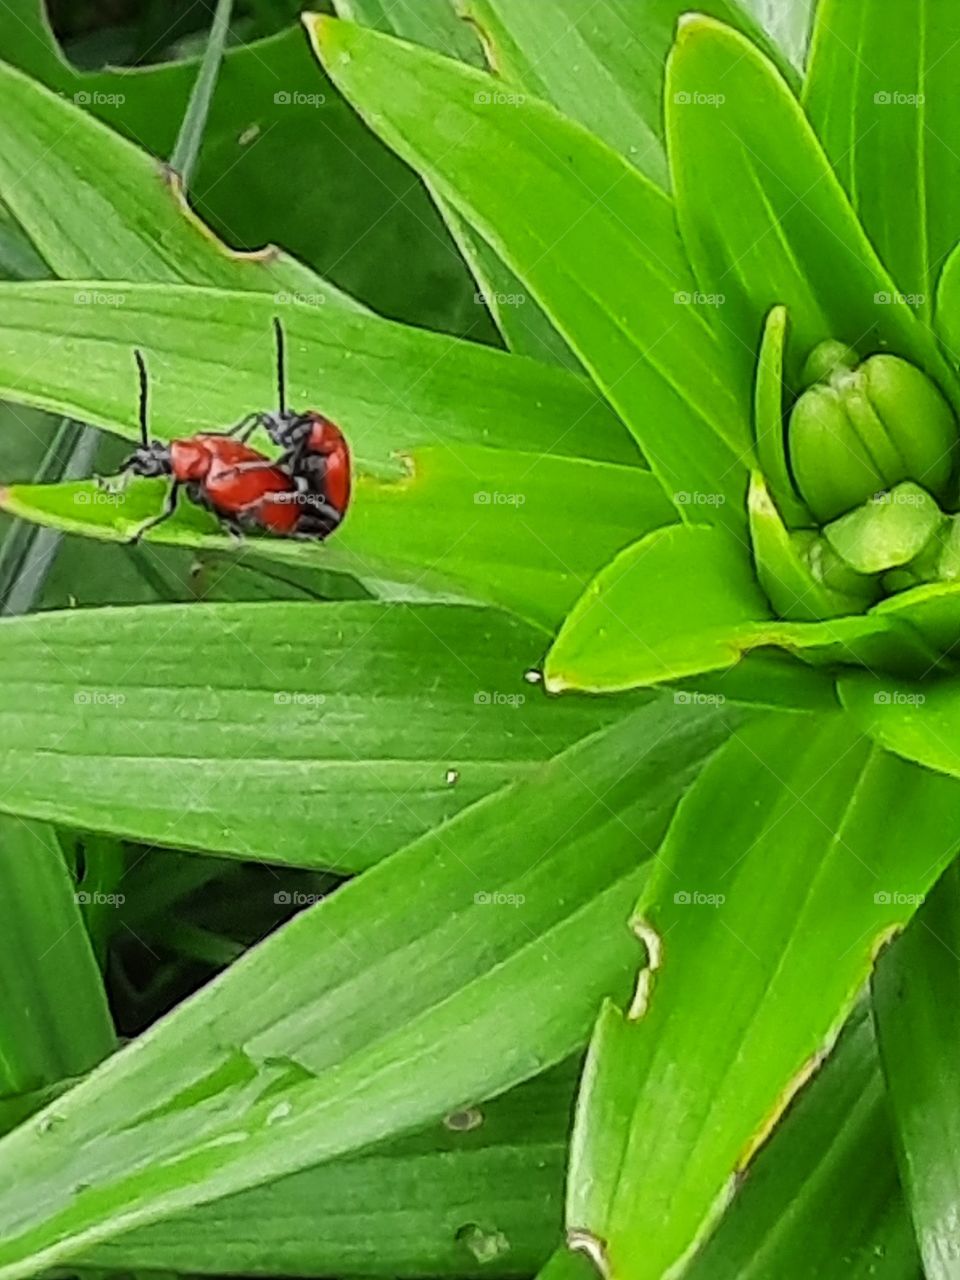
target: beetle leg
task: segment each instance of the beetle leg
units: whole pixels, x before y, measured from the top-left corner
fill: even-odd
[[[298,526],[293,536],[300,539],[322,540],[334,532],[342,521],[342,514],[334,507],[318,495],[313,494],[312,501],[306,504],[298,522]]]
[[[163,507],[160,513],[142,524],[126,542],[134,544],[139,542],[147,531],[157,526],[172,516],[176,510],[181,484],[174,480],[169,489]]]
[[[247,415],[236,424],[223,433],[228,436],[237,436],[242,443],[246,443],[257,428],[262,424],[263,414],[259,412],[254,412]]]

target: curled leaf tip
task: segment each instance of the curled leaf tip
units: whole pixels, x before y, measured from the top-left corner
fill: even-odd
[[[662,939],[649,923],[639,918],[635,918],[630,921],[631,932],[644,944],[647,955],[647,964],[638,974],[636,987],[633,999],[627,1013],[627,1021],[639,1021],[647,1011],[655,973],[660,967],[662,956]]]
[[[604,1244],[590,1232],[582,1229],[570,1229],[567,1234],[567,1245],[571,1251],[584,1253],[592,1263],[603,1280],[610,1280],[611,1272]]]

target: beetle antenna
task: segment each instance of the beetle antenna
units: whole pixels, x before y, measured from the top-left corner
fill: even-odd
[[[279,317],[274,317],[273,321],[276,343],[277,377],[279,414],[282,418],[286,412],[285,379],[285,345],[283,329]]]
[[[141,442],[144,447],[149,446],[149,436],[147,423],[148,413],[148,376],[144,356],[138,348],[134,353],[139,375],[139,422]]]

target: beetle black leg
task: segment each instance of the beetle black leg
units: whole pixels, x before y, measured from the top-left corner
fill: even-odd
[[[171,517],[175,513],[181,485],[174,480],[169,489],[161,512],[141,525],[127,541],[131,545],[139,542],[146,532],[162,523]]]
[[[257,411],[247,415],[236,424],[222,434],[239,438],[242,443],[246,443],[257,428],[262,422],[263,415]]]
[[[304,505],[298,523],[296,531],[293,536],[300,539],[323,540],[335,531],[343,519],[338,510],[317,495],[311,495],[312,500]]]

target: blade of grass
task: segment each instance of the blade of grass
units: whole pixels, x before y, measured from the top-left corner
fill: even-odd
[[[200,67],[192,89],[180,131],[170,159],[170,166],[180,177],[184,194],[190,186],[208,120],[210,107],[218,77],[231,20],[233,0],[219,0]]]

